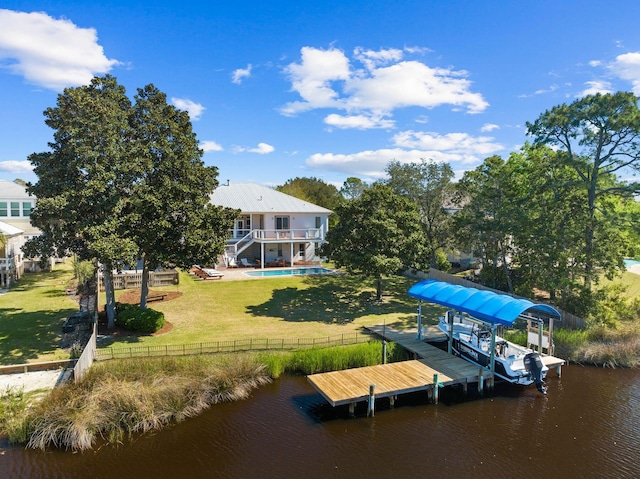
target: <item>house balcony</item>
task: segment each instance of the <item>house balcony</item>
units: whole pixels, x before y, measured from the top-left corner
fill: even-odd
[[[325,242],[325,233],[324,228],[306,228],[304,229],[262,229],[246,230],[238,229],[230,230],[230,236],[227,240],[226,254],[231,257],[235,257],[251,245],[255,243],[269,244],[282,243],[307,242]]]
[[[230,236],[227,243],[235,243],[248,240],[267,243],[274,242],[307,241],[324,241],[324,228],[307,228],[305,229],[277,229],[229,230]]]

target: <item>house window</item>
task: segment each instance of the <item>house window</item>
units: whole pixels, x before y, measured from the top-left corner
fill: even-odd
[[[315,227],[316,229],[320,229],[321,227],[321,217],[317,216],[315,218]]]
[[[299,244],[299,257],[303,259],[305,258],[305,244]]]
[[[7,206],[7,202],[0,202],[0,217],[6,217],[8,214]]]
[[[20,216],[20,203],[18,202],[12,202],[10,203],[11,209],[11,215],[12,217],[16,217]]]
[[[23,216],[28,217],[30,216],[32,208],[32,203],[30,202],[23,202],[22,207],[23,212]]]
[[[277,253],[279,258],[282,257],[283,257],[283,249],[281,244],[278,244],[278,246]]]
[[[289,216],[277,216],[275,217],[276,225],[276,229],[279,230],[289,229],[290,228],[289,223]]]

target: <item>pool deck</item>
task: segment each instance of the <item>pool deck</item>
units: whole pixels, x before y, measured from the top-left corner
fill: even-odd
[[[224,276],[218,280],[210,282],[226,281],[249,280],[257,280],[273,278],[275,276],[250,276],[244,273],[249,272],[269,271],[288,270],[294,268],[326,268],[321,265],[300,265],[302,266],[272,267],[264,268],[264,269],[252,267],[240,267],[230,268],[219,266],[215,268],[218,272],[222,273]]]

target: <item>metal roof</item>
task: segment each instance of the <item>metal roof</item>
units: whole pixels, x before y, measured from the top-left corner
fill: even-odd
[[[330,214],[331,210],[316,205],[275,190],[271,188],[253,183],[232,183],[221,185],[210,195],[211,204],[240,210],[244,213],[291,213]]]
[[[468,314],[473,317],[490,323],[511,326],[520,315],[528,311],[543,317],[560,318],[560,314],[554,307],[544,304],[534,303],[526,299],[513,297],[484,290],[456,285],[445,282],[430,279],[415,284],[408,290],[408,295],[415,298],[444,306],[451,309]]]
[[[20,234],[22,234],[24,231],[16,227],[6,223],[2,221],[0,221],[0,233],[7,236],[12,236]]]
[[[17,183],[10,181],[4,180],[0,180],[0,196],[3,200],[16,199],[34,199],[34,197],[28,194],[25,187]]]

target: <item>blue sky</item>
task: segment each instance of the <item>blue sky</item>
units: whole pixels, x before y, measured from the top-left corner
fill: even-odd
[[[26,159],[30,153],[45,151],[53,133],[44,123],[43,111],[54,104],[61,89],[88,83],[93,75],[113,74],[132,97],[138,88],[151,83],[166,93],[172,103],[189,112],[207,164],[219,167],[219,180],[279,185],[296,176],[315,176],[339,187],[349,175],[370,181],[383,177],[385,165],[391,160],[411,162],[422,158],[448,162],[457,174],[475,167],[493,153],[506,157],[526,142],[525,125],[547,109],[593,92],[633,91],[640,95],[640,1],[441,1],[421,0],[225,1],[35,1],[4,1],[0,6],[0,179],[37,181]]]

